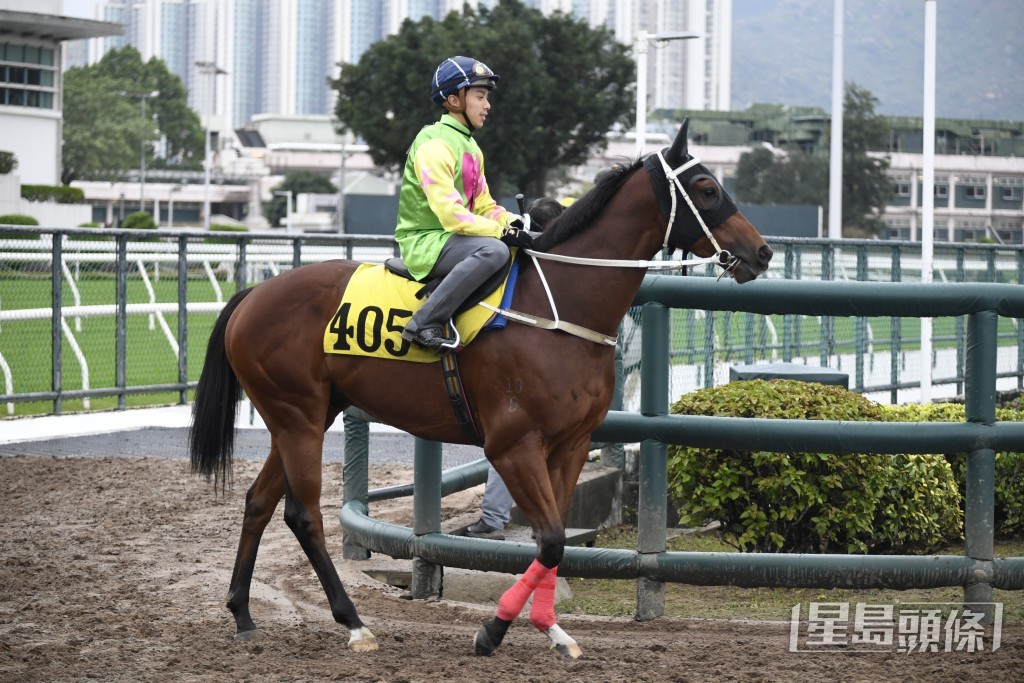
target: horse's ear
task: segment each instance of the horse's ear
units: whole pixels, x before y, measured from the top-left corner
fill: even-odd
[[[688,149],[687,134],[689,118],[685,117],[682,123],[675,139],[668,153],[666,161],[674,166],[682,162],[684,158],[688,155]]]

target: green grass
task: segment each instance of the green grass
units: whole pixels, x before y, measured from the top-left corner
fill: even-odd
[[[50,391],[52,387],[51,320],[7,320],[0,331],[0,350],[11,369],[14,392],[19,394]],[[150,315],[129,315],[126,321],[126,383],[128,387],[176,383],[178,379],[178,360],[158,321],[150,328]],[[86,361],[89,389],[111,388],[116,385],[116,322],[113,316],[81,317],[80,324],[70,317],[66,321]],[[0,278],[0,302],[4,310],[46,308],[51,304],[49,275],[38,277]],[[216,317],[216,313],[189,313],[187,324],[187,374],[190,381],[197,380],[202,368],[207,341]],[[82,305],[113,304],[116,299],[115,279],[109,273],[92,273],[77,280]],[[62,335],[62,383],[64,392],[83,388],[83,368],[66,335]],[[125,399],[129,406],[168,404],[178,402],[177,391],[149,394],[132,394]],[[213,287],[206,278],[197,277],[187,282],[188,301],[216,301]],[[176,278],[151,282],[157,303],[176,303],[178,294]],[[127,282],[127,303],[149,303],[150,293],[134,271]],[[15,415],[50,413],[53,407],[51,401],[15,402]],[[116,408],[119,400],[115,397],[90,398],[89,410]],[[64,400],[62,408],[66,411],[85,410],[83,399]],[[164,317],[173,337],[177,337],[178,315],[165,313]],[[63,306],[75,306],[75,297],[66,283],[62,291]],[[220,283],[225,300],[235,291],[232,283]]]
[[[864,590],[840,589],[741,588],[725,586],[694,586],[668,582],[665,587],[665,616],[676,617],[789,621],[792,608],[799,603],[828,602],[891,604],[922,602],[963,602],[963,589],[958,587],[899,591],[883,589]],[[573,597],[558,604],[559,613],[628,617],[635,616],[637,580],[567,578]],[[674,535],[671,529],[668,550],[698,552],[737,552],[715,536]],[[1024,622],[1024,591],[997,590],[993,590],[993,601],[1004,603],[1003,623]],[[599,531],[596,546],[604,548],[636,548],[636,528],[621,526]],[[996,539],[995,557],[1024,557],[1024,538]],[[942,550],[942,554],[963,554],[963,546],[950,546]]]
[[[51,321],[5,321],[0,332],[0,351],[12,369],[15,394],[51,391],[52,387]],[[150,330],[148,316],[132,316],[127,320],[127,382],[129,386],[169,383],[177,381],[177,361],[160,327]],[[748,348],[755,349],[755,359],[772,357],[767,347],[772,341],[764,316],[719,312],[714,314],[715,362],[737,361],[745,357]],[[81,332],[69,321],[89,367],[91,389],[114,387],[115,359],[115,330],[113,316],[81,319]],[[49,308],[51,304],[50,273],[25,267],[17,268],[0,269],[0,309]],[[673,363],[704,363],[706,356],[707,321],[688,309],[671,312]],[[108,265],[75,273],[83,305],[114,304],[116,280]],[[191,381],[198,379],[207,338],[215,319],[215,314],[190,314],[188,322],[188,376]],[[817,318],[793,315],[790,329],[795,354],[819,355],[820,324]],[[81,368],[68,340],[63,340],[63,390],[74,390],[82,388]],[[957,342],[957,323],[965,330],[963,322],[953,318],[937,318],[934,323],[934,349],[953,348]],[[188,300],[192,302],[215,301],[214,289],[202,272],[189,273]],[[848,353],[854,351],[855,327],[853,318],[836,318],[837,352]],[[169,278],[165,272],[161,279],[152,281],[157,302],[177,302],[177,280],[173,271]],[[900,321],[900,348],[909,351],[918,348],[920,320],[911,318]],[[890,350],[891,318],[871,318],[876,353]],[[148,303],[150,294],[136,270],[128,269],[127,294],[129,303]],[[150,405],[178,401],[175,393],[154,395],[132,395],[126,401],[131,405]],[[52,402],[15,403],[16,415],[50,413]],[[999,318],[1000,344],[1017,344],[1013,319]],[[770,316],[779,344],[783,344],[785,322],[783,316]],[[117,403],[117,398],[91,399],[90,409],[113,408]],[[63,305],[70,306],[76,303],[71,286],[65,280],[62,292]],[[235,291],[232,282],[220,282],[225,300]],[[165,316],[172,333],[176,335],[178,316],[171,314]],[[65,404],[67,410],[85,409],[81,399]]]

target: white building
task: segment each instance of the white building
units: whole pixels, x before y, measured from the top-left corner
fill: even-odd
[[[63,45],[64,41],[121,34],[122,28],[114,24],[61,16],[61,0],[0,0],[0,149],[14,152],[19,162],[17,172],[23,183],[55,185],[60,183],[62,144],[62,81]]]

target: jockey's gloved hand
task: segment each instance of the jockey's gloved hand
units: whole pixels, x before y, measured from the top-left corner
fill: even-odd
[[[513,217],[507,224],[508,228],[514,228],[518,230],[529,231],[531,230],[531,217],[528,213],[523,215],[511,214]]]
[[[534,241],[533,237],[527,230],[515,227],[511,224],[505,229],[501,235],[500,240],[508,246],[524,249],[532,249],[534,245]]]

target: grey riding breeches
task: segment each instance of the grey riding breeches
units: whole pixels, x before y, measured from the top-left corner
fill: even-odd
[[[421,329],[444,326],[452,317],[460,305],[480,286],[506,263],[510,255],[509,248],[497,238],[459,235],[455,234],[447,240],[427,278],[443,277],[441,284],[429,295],[425,303],[413,316],[406,327],[412,334]]]

